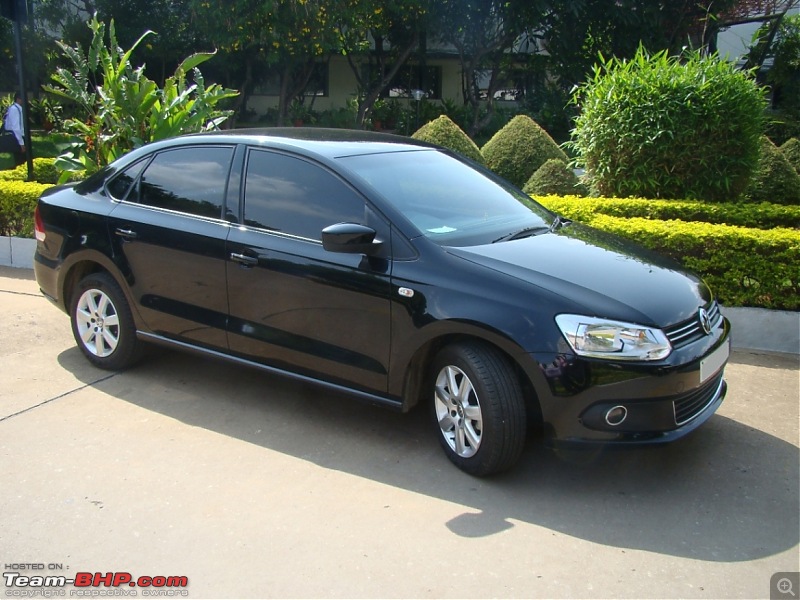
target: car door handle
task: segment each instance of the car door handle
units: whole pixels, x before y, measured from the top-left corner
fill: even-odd
[[[117,228],[115,231],[116,235],[125,238],[135,239],[137,237],[137,233],[134,231],[129,229]]]
[[[244,266],[254,266],[258,264],[258,258],[238,253],[231,253],[230,256],[231,260],[239,263]]]

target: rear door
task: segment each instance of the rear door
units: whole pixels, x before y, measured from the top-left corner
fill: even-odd
[[[339,177],[321,165],[294,155],[254,148],[248,151],[244,170],[240,228],[232,228],[228,241],[229,343],[232,352],[256,361],[368,390],[386,391],[388,376],[390,336],[390,245],[388,224],[372,210],[363,197]],[[375,228],[386,249],[386,256],[368,258],[362,255],[332,253],[322,249],[321,229],[339,222],[361,223]]]
[[[225,242],[231,226],[222,218],[227,182],[234,153],[234,145],[180,147],[163,151],[134,165],[109,183],[107,191],[121,201],[111,214],[109,220],[115,252],[122,253],[128,270],[126,275],[142,317],[151,331],[166,337],[215,348],[227,348],[226,323],[227,311]]]

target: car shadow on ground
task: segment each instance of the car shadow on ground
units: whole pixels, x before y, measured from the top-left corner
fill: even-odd
[[[556,451],[544,447],[539,439],[530,439],[518,466],[509,473],[487,479],[473,478],[454,468],[443,454],[425,409],[401,414],[364,404],[328,390],[228,364],[158,349],[134,369],[108,378],[108,373],[89,367],[76,347],[60,353],[59,364],[86,383],[111,396],[185,423],[335,470],[465,506],[464,513],[441,525],[460,536],[472,538],[494,535],[523,521],[562,534],[622,549],[636,549],[708,561],[747,561],[780,553],[799,544],[800,456],[795,445],[718,414],[693,434],[668,446],[619,450]]]

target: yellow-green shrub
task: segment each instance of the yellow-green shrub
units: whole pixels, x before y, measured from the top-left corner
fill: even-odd
[[[681,203],[644,200],[630,200],[563,198],[551,196],[537,199],[553,211],[601,230],[629,238],[646,247],[674,259],[703,277],[723,304],[733,306],[751,306],[788,310],[800,310],[800,229],[777,226],[767,230],[748,227],[674,219],[660,220],[638,217],[605,215],[597,207],[607,210],[612,206],[641,208],[644,203],[665,206]],[[735,206],[731,214],[743,214],[737,205],[721,205],[716,208]],[[791,210],[796,207],[780,207]]]
[[[537,200],[555,212],[580,221],[584,221],[597,213],[620,217],[638,217],[661,220],[697,221],[710,223],[734,225],[764,229],[776,227],[800,227],[800,207],[783,205],[766,202],[758,203],[707,203],[695,201],[601,198],[583,198],[575,196],[536,196]]]
[[[54,184],[58,181],[59,173],[54,164],[57,159],[51,158],[34,158],[32,162],[33,166],[33,181],[41,183],[47,183]],[[0,171],[0,181],[26,181],[28,175],[27,164],[22,164],[13,169],[4,171]]]
[[[33,218],[35,206],[40,195],[52,185],[33,182],[14,181],[0,181],[0,235],[8,236],[33,237]]]
[[[754,306],[797,311],[800,307],[800,231],[782,228],[763,230],[724,225],[681,221],[654,221],[640,218],[624,219],[599,214],[590,224],[594,227],[632,239],[645,246],[677,260],[688,268],[701,274],[722,304],[733,306]]]

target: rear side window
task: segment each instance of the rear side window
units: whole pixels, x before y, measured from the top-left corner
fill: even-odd
[[[107,185],[107,191],[112,197],[118,200],[125,200],[127,195],[142,169],[147,162],[146,160],[142,160],[130,166],[124,171],[112,179]]]
[[[267,151],[251,150],[248,158],[245,183],[244,221],[246,225],[289,234],[313,240],[321,240],[321,230],[330,225],[342,222],[361,223],[365,220],[365,202],[357,193],[331,173],[319,166],[301,159]]]
[[[145,205],[206,217],[221,218],[227,180],[234,148],[228,147],[194,147],[176,149],[158,153],[149,164],[142,175],[138,190],[138,202]],[[136,191],[129,193],[129,200],[137,201]]]

